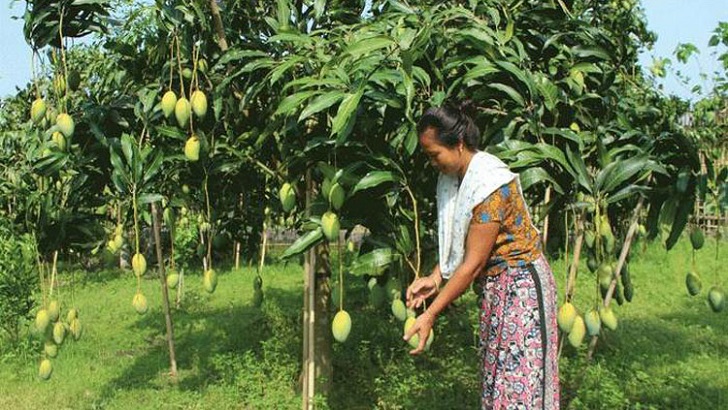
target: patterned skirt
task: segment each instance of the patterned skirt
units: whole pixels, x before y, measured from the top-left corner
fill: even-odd
[[[481,309],[480,320],[480,333],[482,368],[482,409],[559,410],[558,339],[556,316],[556,299],[554,277],[544,256],[521,267],[509,267],[496,276],[486,276],[478,279]]]

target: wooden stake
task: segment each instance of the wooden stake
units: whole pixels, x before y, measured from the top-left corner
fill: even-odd
[[[160,216],[155,202],[151,203],[151,209],[153,221],[153,227],[157,258],[159,277],[162,289],[162,300],[167,332],[167,338],[170,362],[170,374],[172,378],[176,380],[177,374],[177,370],[175,350],[173,322],[169,305],[169,299],[162,248],[161,237],[161,231]]]
[[[609,306],[618,281],[621,276],[621,271],[630,249],[631,243],[638,226],[638,221],[641,209],[645,198],[641,196],[630,220],[630,225],[623,245],[620,254],[613,277],[603,301],[603,305],[605,308]],[[590,362],[596,347],[598,339],[598,335],[594,335],[591,339],[587,356],[587,361]]]

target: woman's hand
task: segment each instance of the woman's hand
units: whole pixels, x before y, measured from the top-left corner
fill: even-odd
[[[404,340],[408,342],[415,335],[417,335],[419,339],[419,343],[417,347],[409,352],[412,355],[418,355],[424,351],[426,345],[434,324],[435,318],[430,312],[426,311],[416,318],[415,322],[405,333]]]
[[[412,309],[419,308],[423,303],[427,299],[438,292],[439,288],[439,284],[431,274],[430,276],[422,277],[415,280],[407,289],[406,295],[407,301],[407,307]]]

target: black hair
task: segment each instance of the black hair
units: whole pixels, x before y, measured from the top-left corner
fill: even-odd
[[[480,140],[480,133],[471,116],[473,109],[473,105],[471,100],[466,100],[456,105],[452,103],[448,103],[440,107],[432,107],[426,110],[418,122],[417,127],[417,132],[420,136],[426,129],[431,127],[437,130],[436,137],[439,142],[446,147],[453,148],[462,140],[465,146],[472,151],[477,150]]]

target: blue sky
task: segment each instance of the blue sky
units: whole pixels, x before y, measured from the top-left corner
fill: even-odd
[[[654,57],[667,57],[674,61],[672,68],[680,70],[692,79],[692,84],[699,84],[708,89],[711,83],[700,81],[699,72],[710,74],[720,68],[716,58],[710,55],[707,44],[712,32],[720,21],[728,21],[728,0],[642,0],[648,20],[648,27],[658,35],[658,39],[653,49],[644,52],[640,60],[645,66],[650,66]],[[12,1],[0,6],[0,38],[2,38],[2,52],[3,56],[0,60],[0,97],[15,93],[15,86],[21,86],[31,79],[31,50],[23,38],[23,19],[12,19],[13,16],[23,16],[25,1]],[[691,42],[699,48],[700,54],[686,65],[677,63],[673,55],[674,48],[681,42]],[[687,98],[691,97],[690,88],[681,85],[673,75],[662,81],[665,92]]]

